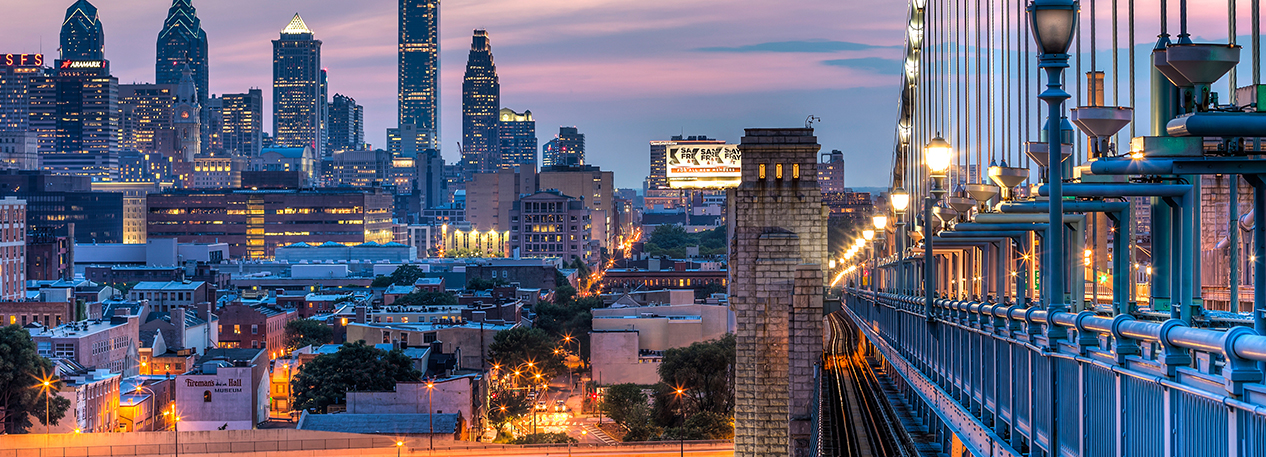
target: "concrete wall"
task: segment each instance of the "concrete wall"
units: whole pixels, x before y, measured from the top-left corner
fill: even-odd
[[[260,455],[274,455],[279,451],[308,451],[316,455],[348,455],[347,449],[388,449],[395,455],[394,437],[286,429],[267,430],[213,431],[179,431],[180,454],[200,454],[215,453],[240,455],[244,453],[256,453]],[[41,434],[0,436],[0,457],[110,455],[119,456],[174,455],[176,437],[170,432],[136,432],[116,434],[63,434],[45,435]],[[336,453],[315,453],[323,450],[344,450]]]
[[[623,383],[652,384],[660,381],[657,371],[659,363],[639,363],[638,350],[638,331],[612,331],[610,332],[593,332],[589,334],[590,340],[592,371],[592,379],[603,385],[610,385]]]
[[[594,309],[593,326],[595,330],[635,329],[642,333],[639,343],[641,349],[661,351],[669,348],[684,347],[696,342],[719,339],[732,330],[730,323],[732,312],[728,306],[700,304],[684,305]],[[648,313],[660,316],[700,316],[702,319],[668,319],[664,317],[653,317],[645,318],[635,317]]]
[[[351,414],[425,414],[429,413],[450,414],[459,414],[469,427],[476,414],[475,393],[478,388],[477,380],[471,376],[438,381],[434,382],[434,389],[428,393],[427,382],[398,382],[394,392],[347,392],[347,412]]]
[[[266,407],[267,383],[253,377],[253,367],[220,367],[216,374],[198,375],[180,375],[176,381],[176,402],[178,412],[181,416],[180,427],[184,430],[192,431],[215,430],[226,425],[228,430],[248,430],[254,428],[256,423],[267,417],[266,408],[261,415],[256,409],[257,401]],[[261,388],[264,392],[265,401],[254,398]],[[206,393],[210,393],[210,401],[206,401]],[[211,385],[200,385],[204,383],[211,383]]]

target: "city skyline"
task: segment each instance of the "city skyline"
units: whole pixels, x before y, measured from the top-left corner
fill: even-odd
[[[503,106],[531,108],[537,120],[540,145],[550,140],[558,126],[577,126],[589,135],[590,163],[608,169],[630,170],[617,177],[619,187],[639,187],[649,169],[645,142],[688,131],[737,142],[745,125],[801,125],[808,114],[821,115],[846,103],[848,94],[863,94],[881,109],[892,110],[887,92],[862,90],[858,87],[896,87],[897,76],[821,63],[836,57],[900,57],[904,11],[898,5],[882,8],[889,23],[878,21],[854,32],[828,32],[826,17],[863,9],[845,5],[799,5],[787,8],[741,1],[719,13],[706,2],[655,2],[598,8],[585,2],[531,5],[497,1],[478,5],[445,4],[442,8],[441,145],[446,161],[453,164],[459,156],[455,140],[461,137],[461,80],[472,28],[487,28],[498,40],[498,62],[503,81]],[[275,2],[249,5],[257,12],[242,16],[240,2],[195,2],[209,41],[209,61],[213,62],[210,94],[243,93],[253,87],[266,88],[271,82],[271,45],[279,27],[298,11],[324,42],[323,65],[330,70],[330,93],[344,93],[365,106],[366,142],[385,149],[385,130],[397,121],[398,1],[377,2],[354,10],[341,2]],[[106,54],[120,82],[154,82],[153,42],[171,6],[170,0],[131,0],[97,5],[106,32]],[[67,4],[8,5],[4,8],[30,20],[0,34],[15,51],[39,51],[42,34],[44,54],[55,54],[55,38]],[[824,145],[841,148],[849,133],[873,131],[857,144],[859,150],[890,150],[891,134],[874,134],[890,116],[836,116],[824,118],[839,132],[823,132]],[[790,48],[837,49],[836,41],[861,41],[893,48],[860,47],[857,51],[806,52],[764,51],[749,47],[763,43],[791,42]],[[779,24],[753,32],[737,25],[756,20]],[[265,125],[272,127],[271,93],[265,93]],[[849,120],[861,121],[866,128],[849,127]]]

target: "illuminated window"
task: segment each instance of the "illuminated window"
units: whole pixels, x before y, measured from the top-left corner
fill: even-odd
[[[760,164],[759,167],[759,179],[766,179],[766,164]]]
[[[234,326],[234,334],[241,334],[241,332],[240,325],[236,324]]]
[[[776,164],[775,174],[776,179],[780,179],[779,180],[783,179],[783,164],[779,163],[780,164]]]
[[[796,163],[798,164],[793,164],[793,179],[800,179],[800,164]]]

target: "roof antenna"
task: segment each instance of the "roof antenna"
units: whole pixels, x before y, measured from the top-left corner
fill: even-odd
[[[821,122],[821,120],[818,116],[810,115],[806,118],[805,123],[805,128],[812,128],[812,124],[815,122]]]

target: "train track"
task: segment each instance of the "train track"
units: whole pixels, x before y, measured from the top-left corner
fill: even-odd
[[[820,455],[830,457],[894,456],[918,457],[921,453],[902,423],[898,412],[890,402],[885,382],[876,371],[865,351],[858,331],[839,314],[830,314],[827,320],[829,336],[825,353],[827,369],[823,377],[826,404],[823,411],[823,437]]]

